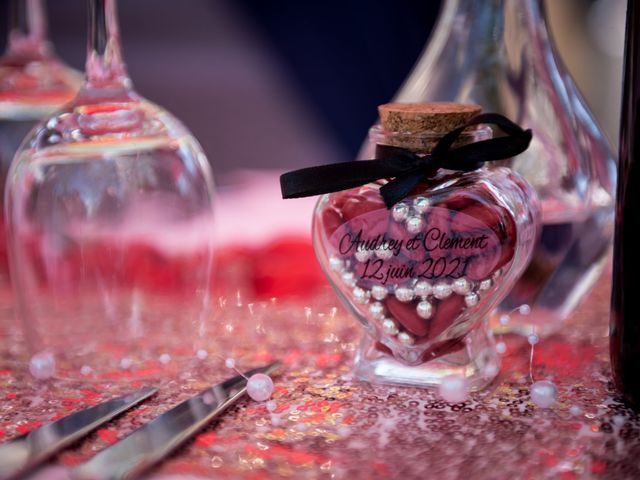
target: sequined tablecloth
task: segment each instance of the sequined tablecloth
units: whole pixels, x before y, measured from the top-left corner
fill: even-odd
[[[499,378],[487,389],[461,404],[445,404],[430,391],[369,385],[352,380],[349,369],[360,327],[341,310],[331,308],[336,299],[327,291],[302,303],[221,301],[220,337],[215,341],[218,351],[248,367],[278,356],[284,359],[286,370],[276,381],[275,409],[270,413],[264,405],[245,399],[149,475],[154,478],[347,478],[351,480],[383,478],[493,479],[532,478],[640,478],[640,418],[620,402],[611,385],[607,335],[609,283],[605,278],[558,335],[541,340],[535,347],[532,372],[529,367],[531,347],[520,338],[504,338],[508,346]],[[11,311],[1,312],[5,327],[0,352],[0,440],[10,439],[44,423],[138,386],[136,382],[84,383],[33,380],[28,373],[24,349],[9,322]],[[79,463],[201,389],[230,375],[221,357],[214,353],[194,363],[189,371],[178,373],[168,363],[166,374],[154,383],[162,388],[157,396],[108,424],[56,459],[53,470]],[[536,407],[530,400],[530,372],[536,380],[551,379],[559,389],[559,402],[549,410]]]

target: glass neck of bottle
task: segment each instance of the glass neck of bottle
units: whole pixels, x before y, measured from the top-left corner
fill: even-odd
[[[10,21],[9,26],[7,47],[7,53],[11,55],[37,57],[42,57],[51,53],[50,45],[47,39],[47,32],[46,17],[43,0],[11,0],[9,10]]]
[[[122,56],[120,42],[117,14],[117,0],[89,0],[89,34],[86,67],[86,77],[85,90],[129,90],[131,85]]]

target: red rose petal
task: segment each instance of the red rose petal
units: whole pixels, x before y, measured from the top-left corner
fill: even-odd
[[[324,228],[327,237],[330,238],[333,234],[344,222],[338,210],[331,207],[326,207],[322,212],[321,217],[321,222]]]
[[[421,318],[416,311],[416,302],[403,303],[398,300],[395,297],[391,296],[387,298],[385,303],[392,317],[404,327],[409,332],[419,337],[425,337],[429,332],[429,321]]]

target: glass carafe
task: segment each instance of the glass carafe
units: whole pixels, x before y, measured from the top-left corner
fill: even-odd
[[[17,306],[33,355],[30,368],[36,377],[129,378],[156,374],[182,360],[192,359],[206,338],[212,258],[212,232],[213,182],[209,164],[199,144],[178,120],[162,108],[140,97],[132,88],[120,51],[115,0],[91,0],[89,42],[85,81],[77,97],[29,133],[10,168],[6,194],[11,273],[16,287]]]
[[[554,50],[545,23],[542,0],[447,0],[426,49],[395,98],[399,102],[434,101],[455,101],[481,104],[483,110],[501,113],[534,132],[533,142],[527,151],[504,164],[519,172],[534,186],[542,203],[542,231],[530,265],[497,310],[494,320],[508,313],[511,319],[506,329],[527,334],[534,328],[538,334],[550,333],[558,328],[597,279],[610,250],[613,222],[613,196],[615,180],[615,157],[609,144]],[[366,142],[359,156],[373,159],[373,145]],[[532,309],[530,316],[522,316],[513,310],[523,304],[529,304]],[[498,329],[506,327],[495,322]]]

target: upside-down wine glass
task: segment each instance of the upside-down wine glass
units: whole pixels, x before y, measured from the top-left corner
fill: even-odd
[[[198,142],[173,115],[138,95],[133,89],[121,56],[115,0],[89,0],[89,38],[85,80],[79,93],[72,101],[29,133],[11,166],[6,194],[11,274],[16,286],[17,306],[32,354],[30,370],[37,377],[59,376],[98,379],[116,379],[155,375],[169,368],[179,369],[181,360],[191,359],[206,338],[212,261],[212,234],[213,182],[209,164]]]

